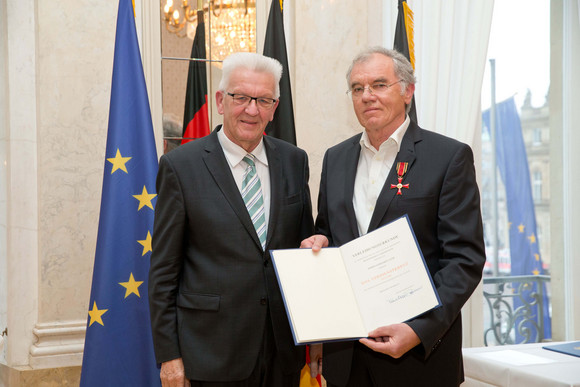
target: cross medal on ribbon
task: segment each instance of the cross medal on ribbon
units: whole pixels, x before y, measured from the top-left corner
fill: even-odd
[[[403,177],[407,170],[408,166],[408,162],[398,162],[396,167],[397,169],[398,180],[398,184],[391,184],[391,189],[398,189],[396,195],[402,195],[402,190],[400,189],[404,188],[409,189],[409,184],[402,184]]]

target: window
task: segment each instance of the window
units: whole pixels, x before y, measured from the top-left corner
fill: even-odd
[[[483,126],[482,137],[482,201],[487,259],[484,275],[484,345],[499,345],[539,341],[551,338],[550,267],[551,262],[549,233],[544,231],[550,229],[550,192],[543,192],[544,171],[550,171],[549,139],[543,136],[542,127],[549,127],[550,111],[547,97],[550,84],[550,4],[546,1],[496,0],[495,5],[488,54],[489,63],[482,93]],[[527,11],[528,18],[514,18],[524,7]],[[534,293],[539,293],[540,306],[535,304]],[[497,93],[491,97],[491,90]],[[526,50],[528,46],[535,50]],[[495,116],[495,123],[490,119]]]
[[[532,187],[533,198],[535,203],[537,203],[541,202],[542,198],[542,172],[538,170],[537,170],[533,172]]]
[[[535,146],[538,146],[542,144],[542,129],[537,127],[533,129],[533,143],[531,143]]]

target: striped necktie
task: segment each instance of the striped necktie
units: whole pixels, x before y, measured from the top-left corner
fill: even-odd
[[[256,172],[255,161],[254,163],[255,156],[251,154],[247,154],[243,159],[248,165],[247,169],[245,170],[242,185],[242,189],[241,194],[260,241],[263,249],[265,249],[266,235],[266,229],[264,203],[262,193],[260,179]]]

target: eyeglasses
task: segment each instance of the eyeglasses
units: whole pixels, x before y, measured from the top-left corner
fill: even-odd
[[[378,82],[368,86],[369,87],[356,86],[346,92],[351,94],[353,98],[361,98],[363,95],[365,90],[367,89],[371,95],[381,95],[387,92],[390,87],[402,81],[403,80],[398,80],[398,81],[388,84],[382,82]]]
[[[226,92],[226,94],[232,97],[234,104],[241,106],[246,106],[250,104],[252,100],[256,101],[257,106],[261,109],[266,110],[272,109],[277,100],[277,99],[268,98],[262,97],[252,97],[242,94],[237,94]]]

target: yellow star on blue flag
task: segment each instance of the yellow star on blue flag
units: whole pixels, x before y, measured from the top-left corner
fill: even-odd
[[[128,281],[126,282],[119,282],[121,283],[118,283],[126,289],[124,298],[127,298],[129,295],[134,294],[140,297],[139,290],[139,286],[140,286],[145,282],[143,281],[136,281],[134,278],[133,273],[130,273],[130,277]]]
[[[123,157],[121,154],[119,149],[118,148],[115,157],[106,159],[111,163],[112,163],[112,167],[111,174],[118,170],[122,170],[126,173],[128,173],[126,166],[126,163],[132,158],[130,157]]]
[[[98,309],[97,305],[95,300],[93,307],[89,312],[90,319],[89,324],[90,327],[95,321],[101,325],[104,326],[104,324],[102,318],[103,314],[107,312],[109,310],[107,309]]]
[[[147,235],[145,240],[138,240],[138,243],[142,245],[143,246],[143,250],[142,255],[143,256],[147,253],[152,251],[152,237],[150,231],[149,232],[148,230]]]
[[[142,194],[134,195],[132,196],[137,199],[139,201],[139,205],[138,210],[140,210],[145,206],[146,206],[153,210],[154,208],[151,200],[157,196],[156,194],[149,194],[146,188],[146,186],[143,186]]]

